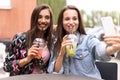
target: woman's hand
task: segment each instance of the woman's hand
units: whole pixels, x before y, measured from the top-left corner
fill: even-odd
[[[38,45],[32,45],[30,49],[29,48],[27,57],[30,61],[34,58],[38,58],[38,54],[39,50]]]
[[[120,50],[120,35],[118,33],[117,35],[111,36],[105,36],[103,37],[105,42],[108,46],[109,48],[110,46],[110,52],[115,52],[119,50]]]
[[[60,54],[58,55],[64,55],[66,51],[66,46],[71,45],[72,45],[72,40],[71,39],[67,39],[68,35],[65,35],[63,38],[63,40],[61,44]]]
[[[65,54],[66,50],[66,47],[67,45],[71,45],[72,44],[72,40],[68,40],[70,39],[67,40],[68,34],[67,36],[66,34],[63,38],[63,40],[61,44],[61,48],[58,56],[56,61],[54,70],[55,72],[59,72],[60,68],[61,69],[63,62],[63,58]]]
[[[37,58],[38,57],[38,53],[39,49],[37,45],[32,45],[32,46],[29,50],[28,48],[28,52],[27,57],[20,60],[19,59],[19,63],[18,63],[20,67],[22,67],[28,63],[34,58]]]

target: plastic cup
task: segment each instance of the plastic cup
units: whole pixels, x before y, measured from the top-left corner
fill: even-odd
[[[41,58],[42,57],[42,53],[43,49],[39,49],[37,56],[38,54],[38,58]]]
[[[71,39],[72,41],[72,45],[66,46],[66,52],[68,56],[75,56],[76,55],[76,51],[78,39],[77,39],[76,35],[72,34],[69,34],[67,38],[67,39]]]
[[[40,49],[39,49],[38,53],[38,57],[36,58],[41,58],[42,56],[42,51],[43,49],[46,45],[46,43],[44,39],[40,38],[36,38],[33,42],[33,44],[37,44]]]

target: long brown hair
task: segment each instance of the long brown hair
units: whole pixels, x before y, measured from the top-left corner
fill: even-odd
[[[79,11],[75,6],[71,5],[68,5],[64,7],[61,11],[58,18],[57,27],[57,32],[56,30],[57,34],[57,41],[54,48],[54,53],[57,57],[57,55],[60,49],[62,41],[62,38],[67,34],[64,28],[63,27],[63,15],[66,10],[70,9],[74,10],[78,13],[78,17],[79,23],[77,31],[81,34],[86,34],[83,23],[81,15]]]
[[[34,9],[31,16],[30,30],[28,30],[26,34],[27,38],[26,36],[27,40],[26,38],[26,44],[27,48],[30,48],[32,44],[34,39],[38,37],[37,32],[38,34],[39,29],[38,28],[38,22],[39,14],[42,10],[47,9],[49,10],[50,16],[50,24],[48,28],[46,30],[44,34],[44,40],[45,38],[47,42],[48,40],[48,44],[46,45],[48,45],[48,49],[50,50],[52,41],[52,35],[53,21],[53,14],[51,9],[49,5],[45,4],[40,4],[42,5],[39,5],[36,7]]]

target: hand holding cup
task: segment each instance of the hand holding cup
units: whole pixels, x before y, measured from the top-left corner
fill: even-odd
[[[71,39],[72,41],[72,45],[70,45],[66,46],[66,52],[68,56],[75,56],[76,54],[77,43],[78,41],[76,35],[72,34],[69,34],[67,38],[66,37],[67,40]]]
[[[37,57],[35,58],[40,59],[42,56],[42,51],[43,49],[46,45],[45,40],[41,38],[37,38],[33,41],[33,45],[34,44],[38,45],[39,50],[37,54]]]

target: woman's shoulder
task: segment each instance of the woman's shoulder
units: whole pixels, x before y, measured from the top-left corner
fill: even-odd
[[[12,41],[12,44],[16,45],[20,44],[24,44],[26,40],[26,33],[25,32],[22,32],[15,34]]]
[[[26,40],[26,36],[24,32],[20,32],[20,33],[15,34],[13,38],[13,39],[10,44],[6,46],[6,50],[9,51],[10,51],[17,48],[23,48],[25,44]]]
[[[25,32],[22,32],[15,34],[13,38],[13,40],[22,39],[26,38],[26,33]]]
[[[80,41],[84,42],[89,41],[91,41],[93,39],[98,39],[93,35],[86,35],[82,34],[81,36],[80,34]]]

